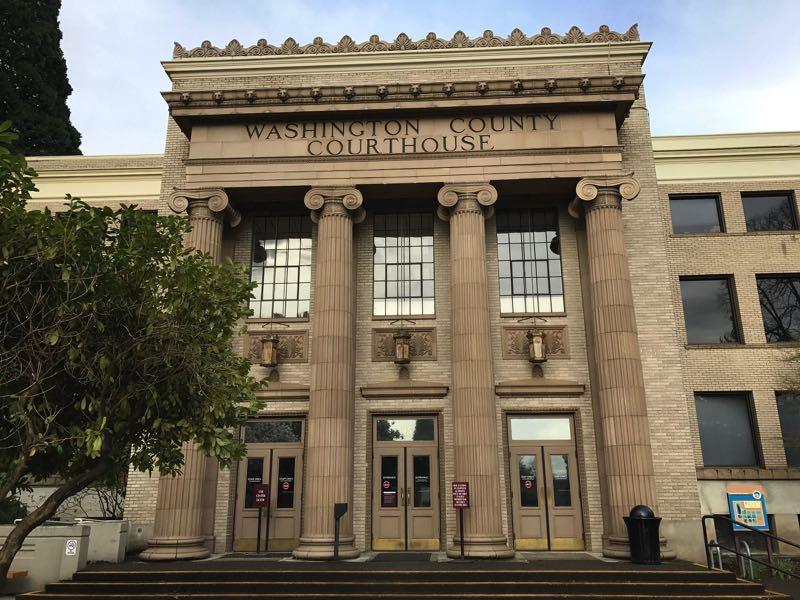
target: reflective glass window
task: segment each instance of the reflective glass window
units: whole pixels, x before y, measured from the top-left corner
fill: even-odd
[[[670,209],[674,233],[695,233],[718,232],[722,231],[719,201],[717,196],[691,197],[679,197],[670,197]]]
[[[790,342],[800,340],[800,277],[795,276],[787,277],[760,276],[756,278],[763,321],[767,342]]]
[[[695,393],[695,403],[704,465],[710,467],[729,467],[758,466],[753,425],[750,407],[750,393]]]
[[[521,507],[538,507],[537,473],[536,462],[536,455],[520,455],[518,458],[520,494]]]
[[[514,211],[498,211],[496,216],[500,305],[501,313],[539,313],[564,312],[564,298],[558,230],[558,213],[556,209],[527,209]]]
[[[736,343],[740,342],[739,331],[732,304],[731,286],[729,278],[710,278],[706,279],[689,278],[680,280],[680,285],[688,344],[705,344]]]
[[[260,457],[249,457],[247,460],[245,490],[245,499],[244,504],[245,508],[254,508],[254,486],[263,482],[264,459]]]
[[[571,426],[569,417],[534,417],[530,418],[518,417],[510,418],[511,439],[517,441],[556,440],[571,440]]]
[[[742,194],[742,204],[748,231],[770,231],[797,230],[797,221],[793,198],[791,194],[784,193],[776,194],[758,193],[754,194]]]
[[[373,259],[373,315],[380,316],[432,315],[435,311],[433,225],[432,214],[378,214],[374,216]]]
[[[417,419],[399,419],[377,419],[376,426],[376,433],[377,441],[434,441],[434,434],[435,422],[433,418]]]
[[[550,463],[553,492],[554,507],[566,507],[571,506],[571,488],[569,474],[568,454],[552,454],[550,457]]]
[[[248,422],[245,427],[245,443],[276,443],[299,442],[302,438],[302,420],[286,421],[273,421],[256,421]]]
[[[431,507],[430,491],[431,487],[430,456],[428,455],[413,456],[413,481],[414,507]]]
[[[295,457],[279,457],[278,462],[277,499],[277,508],[293,508],[294,504],[295,474]]]
[[[251,280],[257,284],[250,303],[254,318],[307,318],[309,314],[311,287],[312,236],[310,218],[303,216],[290,217],[258,217],[253,220],[253,249],[251,265]]]
[[[386,508],[393,508],[398,507],[398,456],[381,456],[381,507]]]
[[[795,391],[793,392],[777,392],[776,397],[782,436],[786,457],[787,463],[789,467],[800,467],[800,392]]]

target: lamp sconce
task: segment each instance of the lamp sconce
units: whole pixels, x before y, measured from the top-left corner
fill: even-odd
[[[411,358],[411,346],[410,342],[411,338],[411,334],[407,329],[401,328],[396,331],[393,335],[395,354],[394,363],[400,365],[404,365],[409,363]]]
[[[529,362],[533,364],[540,364],[547,361],[547,350],[544,339],[546,334],[537,328],[527,331],[526,336],[529,342]]]
[[[262,349],[261,356],[261,365],[265,367],[275,367],[278,363],[278,351],[279,339],[277,335],[273,333],[269,333],[261,338]]]

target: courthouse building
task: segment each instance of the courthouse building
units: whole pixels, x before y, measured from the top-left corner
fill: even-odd
[[[55,157],[30,160],[40,174],[33,206],[57,206],[66,191],[95,204],[134,203],[163,214],[185,214],[195,228],[187,242],[215,257],[247,263],[257,288],[236,350],[251,360],[253,374],[271,381],[260,393],[265,410],[241,429],[248,456],[228,471],[186,446],[186,471],[176,478],[131,472],[124,512],[144,558],[204,557],[213,552],[256,550],[257,540],[301,558],[332,557],[335,503],[348,503],[341,525],[340,557],[382,550],[458,551],[458,511],[453,508],[452,482],[468,482],[471,505],[464,512],[466,553],[475,557],[509,557],[516,550],[582,550],[623,558],[628,552],[624,517],[634,505],[650,505],[661,518],[664,554],[702,558],[701,514],[728,514],[727,492],[741,488],[762,490],[774,533],[800,540],[800,394],[790,382],[800,338],[800,238],[797,197],[800,187],[800,132],[651,138],[642,67],[651,45],[640,40],[636,26],[621,34],[603,26],[596,32],[483,34],[409,39],[299,43],[181,47],[163,65],[173,85],[163,96],[170,115],[164,156]],[[271,486],[259,537],[255,490],[259,483]]]

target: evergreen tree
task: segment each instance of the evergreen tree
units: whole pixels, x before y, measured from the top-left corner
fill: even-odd
[[[66,100],[72,90],[67,78],[66,65],[60,43],[62,35],[57,21],[62,0],[1,0],[0,5],[0,122],[10,119],[19,135],[13,150],[26,155],[59,155],[80,154],[80,133],[72,126]]]

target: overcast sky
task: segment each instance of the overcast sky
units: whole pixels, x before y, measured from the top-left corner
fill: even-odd
[[[164,149],[167,108],[159,93],[171,86],[159,62],[171,58],[174,40],[191,49],[207,39],[222,47],[234,38],[249,46],[262,37],[277,46],[290,36],[304,45],[320,34],[328,42],[337,42],[345,33],[360,43],[374,33],[391,42],[401,31],[418,40],[431,31],[448,40],[459,28],[474,38],[487,29],[504,36],[517,26],[530,36],[546,26],[563,35],[574,23],[589,34],[605,23],[620,33],[636,22],[643,40],[655,42],[644,66],[646,91],[653,132],[658,135],[758,131],[800,130],[800,38],[796,29],[800,16],[800,0],[539,0],[495,1],[378,0],[63,0],[61,15],[64,52],[73,93],[69,100],[73,123],[83,135],[83,154],[160,153]]]

